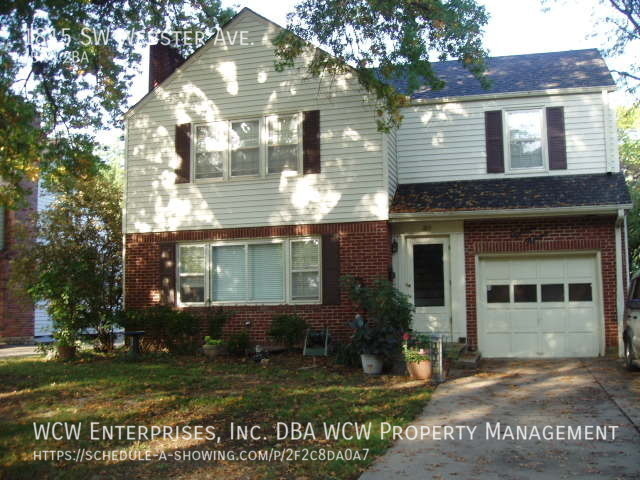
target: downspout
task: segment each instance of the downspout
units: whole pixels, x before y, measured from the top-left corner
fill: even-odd
[[[622,238],[622,233],[625,222],[625,210],[619,208],[615,224],[615,247],[616,269],[616,304],[617,320],[618,352],[618,356],[622,356],[623,348],[624,348],[622,335],[623,331],[624,303],[623,270],[622,253],[623,255]]]

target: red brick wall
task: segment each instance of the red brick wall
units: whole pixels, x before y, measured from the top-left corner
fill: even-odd
[[[340,274],[359,276],[367,283],[377,278],[387,278],[391,261],[390,244],[390,234],[387,221],[350,223],[303,225],[170,232],[139,234],[127,234],[126,239],[126,276],[125,285],[126,307],[131,310],[157,305],[160,299],[159,255],[161,242],[170,242],[278,237],[330,234],[338,234],[340,250]],[[247,320],[251,322],[249,332],[255,341],[265,341],[273,315],[284,312],[295,312],[302,316],[315,328],[327,326],[335,337],[345,340],[351,332],[346,322],[352,319],[357,312],[342,291],[340,305],[230,306],[236,314],[225,327],[225,334],[242,331]],[[200,310],[195,306],[194,311]]]
[[[9,287],[9,281],[11,274],[10,261],[13,254],[12,250],[15,245],[15,230],[18,223],[26,220],[27,216],[37,208],[37,194],[35,185],[28,185],[33,190],[27,199],[28,204],[26,208],[15,211],[5,210],[5,249],[0,252],[0,339],[10,342],[23,342],[32,340],[34,333],[34,307],[31,301],[23,295],[16,294],[14,290]]]
[[[569,251],[600,251],[604,295],[605,335],[607,347],[617,347],[615,227],[615,217],[586,216],[578,217],[537,218],[518,220],[496,220],[468,221],[464,223],[465,243],[467,321],[467,331],[469,343],[477,346],[476,275],[475,259],[478,254],[491,253]]]

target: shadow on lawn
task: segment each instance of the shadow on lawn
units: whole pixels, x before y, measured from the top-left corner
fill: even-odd
[[[131,364],[105,360],[65,364],[32,360],[0,363],[0,419],[2,423],[2,441],[5,445],[4,478],[27,478],[36,475],[41,478],[145,478],[150,476],[190,478],[293,478],[305,473],[317,479],[316,472],[338,469],[337,465],[311,462],[291,468],[288,463],[274,463],[173,461],[169,453],[216,449],[254,449],[277,447],[371,448],[373,453],[381,453],[389,443],[372,439],[367,442],[289,442],[276,440],[274,426],[277,421],[311,422],[317,425],[318,438],[324,438],[321,422],[372,421],[377,422],[389,420],[399,424],[407,422],[419,413],[428,398],[425,388],[391,388],[384,378],[372,379],[351,371],[337,373],[321,368],[306,370],[293,369],[275,365],[264,368],[237,362],[219,364],[190,359]],[[132,441],[90,441],[84,429],[91,422],[112,425],[214,425],[223,442],[155,441],[139,445]],[[120,449],[140,449],[166,453],[170,460],[163,462],[124,461],[113,464],[33,461],[33,450],[74,449],[78,448],[97,450]],[[76,441],[35,441],[32,423],[49,421],[83,422],[83,439]],[[266,438],[251,442],[228,441],[230,421],[242,425],[260,425]],[[355,464],[339,466],[340,478],[354,477],[362,466]]]

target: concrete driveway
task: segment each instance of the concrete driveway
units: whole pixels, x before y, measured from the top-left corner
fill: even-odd
[[[362,476],[361,480],[404,479],[550,479],[640,479],[640,373],[625,372],[620,361],[611,359],[543,361],[535,360],[501,361],[485,361],[479,373],[445,383],[439,387],[423,413],[401,439]],[[433,426],[454,426],[453,438],[444,438],[442,428],[438,436]],[[598,425],[600,438],[607,434],[607,440],[587,439],[589,430],[595,439]],[[513,439],[510,434],[517,435],[517,426],[521,426],[521,439]],[[567,439],[570,433],[575,436],[580,431],[581,439]],[[410,440],[418,432],[427,438]],[[543,434],[546,430],[554,439],[545,440]],[[541,440],[532,432],[537,425]],[[471,440],[470,430],[476,427]]]

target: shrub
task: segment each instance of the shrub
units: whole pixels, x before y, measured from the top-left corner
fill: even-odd
[[[141,340],[141,347],[145,352],[166,350],[173,354],[181,354],[194,353],[200,345],[199,336],[198,318],[186,311],[176,310],[163,306],[159,306],[147,309],[127,312],[122,322],[126,330],[143,330],[145,334]]]
[[[239,356],[245,356],[250,346],[250,340],[249,336],[247,332],[239,332],[241,333],[236,333],[230,336],[226,343],[227,347],[227,351],[230,355]]]
[[[305,320],[296,314],[282,314],[273,317],[271,327],[268,334],[271,337],[277,342],[284,344],[290,349],[301,342],[304,339],[305,333],[309,326]]]
[[[410,329],[414,307],[411,303],[408,296],[398,290],[388,281],[384,279],[377,279],[372,286],[366,286],[357,278],[350,276],[345,276],[341,280],[349,295],[350,299],[364,311],[369,320],[380,326],[388,326],[405,332]]]
[[[207,332],[210,337],[214,339],[222,339],[224,324],[235,315],[234,311],[226,310],[222,307],[210,307],[205,310],[205,321],[207,325]]]
[[[357,328],[352,338],[351,343],[354,349],[360,354],[367,354],[380,356],[387,360],[392,360],[395,355],[400,352],[402,341],[401,331],[392,326],[386,325],[373,325],[365,324]]]
[[[221,345],[225,342],[221,339],[219,339],[213,338],[209,336],[205,336],[204,339],[204,344],[214,346]]]

